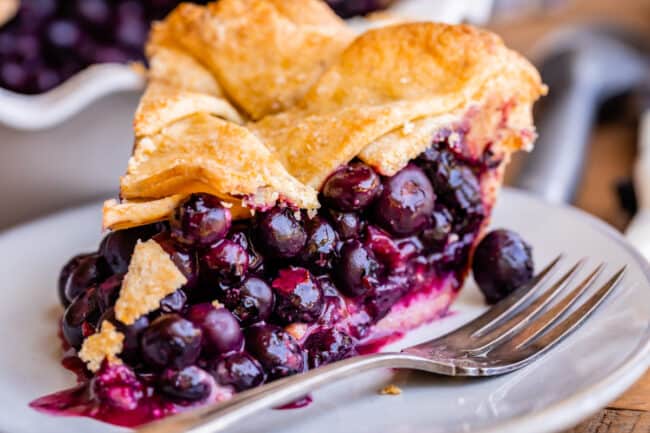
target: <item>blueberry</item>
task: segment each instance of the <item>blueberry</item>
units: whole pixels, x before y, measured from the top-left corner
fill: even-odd
[[[246,350],[259,361],[269,376],[273,379],[289,376],[304,371],[304,365],[303,354],[296,340],[289,334],[277,325],[256,325],[248,328],[246,335]]]
[[[453,159],[453,154],[450,153],[447,147],[447,141],[452,131],[449,129],[445,128],[445,130],[436,134],[430,146],[422,153],[417,157],[417,163],[424,168],[430,166],[430,165],[439,163],[442,158],[449,157]],[[435,187],[435,181],[433,181]]]
[[[79,46],[83,38],[83,34],[81,29],[78,24],[71,20],[67,19],[56,19],[49,24],[46,30],[46,39],[47,41],[53,49],[64,50],[71,50]]]
[[[274,302],[274,295],[272,290],[266,282],[259,278],[255,277],[248,277],[241,285],[225,290],[223,301],[226,307],[238,318],[242,325],[247,326],[260,321],[267,320],[270,316],[273,310]]]
[[[393,238],[386,232],[375,226],[370,225],[366,227],[364,244],[374,255],[377,259],[386,269],[390,273],[404,268],[407,264],[409,260],[419,252],[420,245],[416,238],[403,238],[398,240]]]
[[[451,176],[451,172],[457,167],[457,162],[452,153],[447,149],[443,143],[439,142],[435,142],[422,153],[418,159],[419,162],[427,174],[436,192],[440,194],[448,192],[449,180]]]
[[[323,290],[324,298],[324,305],[323,310],[318,320],[318,323],[329,326],[333,326],[347,319],[348,313],[346,302],[328,275],[318,276],[318,282]]]
[[[118,18],[115,28],[115,37],[118,43],[123,46],[135,49],[139,49],[145,44],[148,32],[148,24],[141,18],[124,14]]]
[[[414,234],[429,225],[431,214],[434,208],[435,196],[431,183],[423,171],[413,164],[409,164],[395,175],[385,180],[382,193],[375,204],[373,215],[378,224],[391,233],[397,236],[406,236]]]
[[[481,240],[474,253],[472,269],[476,281],[485,296],[488,303],[494,303],[504,298],[518,288],[526,283],[533,277],[534,268],[531,246],[522,239],[516,232],[500,229],[491,232]]]
[[[352,337],[345,333],[334,328],[328,328],[311,334],[305,342],[304,346],[309,358],[309,364],[310,368],[316,368],[320,366],[346,358],[354,354],[354,343]]]
[[[263,265],[263,258],[259,252],[255,248],[250,239],[248,227],[243,227],[240,225],[237,227],[233,227],[228,238],[242,247],[248,253],[248,267],[252,270],[257,270]]]
[[[187,313],[187,318],[197,327],[202,330],[203,338],[203,348],[206,353],[213,356],[241,350],[243,346],[244,338],[238,321],[231,312],[224,308],[215,308],[211,303],[203,303],[191,306]]]
[[[58,281],[58,289],[60,301],[64,307],[68,306],[72,300],[89,287],[95,284],[103,277],[104,272],[102,265],[99,261],[99,256],[94,253],[87,253],[78,255],[69,260],[61,270]]]
[[[340,294],[330,276],[326,274],[316,277],[323,291],[324,296],[339,296]]]
[[[62,330],[64,338],[70,345],[76,349],[80,349],[84,339],[88,334],[93,332],[99,318],[100,312],[97,303],[95,288],[91,287],[78,295],[66,309],[62,318]],[[89,326],[92,332],[86,332]]]
[[[394,0],[327,0],[327,4],[341,17],[346,18],[358,15],[365,15],[378,10],[384,9],[390,5]]]
[[[107,0],[77,0],[75,4],[77,14],[81,20],[93,26],[106,27],[110,24],[112,16],[110,6]]]
[[[144,387],[135,374],[129,367],[119,364],[111,364],[104,362],[99,370],[90,381],[89,388],[93,399],[108,405],[122,410],[131,411],[136,409],[139,401],[145,394]]]
[[[145,12],[143,2],[136,0],[122,0],[117,8],[117,13],[120,18],[143,19],[145,18]]]
[[[333,209],[327,209],[333,226],[341,239],[345,240],[357,238],[364,226],[364,225],[358,213],[352,212],[340,212]]]
[[[447,244],[441,253],[433,254],[431,257],[435,259],[430,262],[438,269],[446,272],[453,271],[457,271],[462,268],[465,267],[469,260],[469,254],[475,238],[474,234],[467,234]]]
[[[198,285],[199,275],[199,268],[196,253],[174,242],[169,232],[164,231],[154,236],[153,238],[170,256],[172,260],[177,267],[186,278],[187,282],[184,287],[185,291],[190,291]]]
[[[484,213],[480,184],[477,175],[467,166],[456,158],[452,152],[441,143],[434,143],[420,158],[439,198],[453,210],[460,213],[463,217],[475,214],[482,217]]]
[[[7,61],[0,65],[0,79],[5,87],[18,92],[22,91],[28,84],[29,78],[29,74],[26,68],[15,62]]]
[[[167,314],[159,317],[151,323],[141,336],[141,350],[144,361],[153,368],[161,369],[169,367],[179,369],[195,363],[200,354],[202,338],[201,329],[197,327],[191,322],[175,314]]]
[[[257,218],[256,239],[256,245],[259,246],[263,253],[273,258],[290,258],[295,256],[301,251],[305,244],[307,239],[307,235],[303,227],[296,217],[291,209],[276,207],[267,212],[263,213]]]
[[[328,326],[333,326],[347,319],[349,315],[346,303],[340,294],[335,295],[326,295],[324,298],[324,304],[323,311],[317,323]]]
[[[444,199],[449,203],[456,208],[461,210],[470,211],[471,209],[482,205],[482,199],[481,190],[478,178],[470,168],[465,166],[460,166],[450,172],[448,188],[450,193]]]
[[[338,236],[331,224],[321,217],[317,216],[306,220],[305,225],[307,236],[307,241],[300,254],[300,258],[305,265],[309,267],[315,272],[319,272],[325,270],[330,270],[332,267],[332,263],[335,258],[338,240]]]
[[[227,283],[232,283],[241,281],[248,271],[249,261],[249,256],[246,250],[239,244],[231,240],[226,239],[222,239],[207,249],[203,252],[200,259],[203,269],[211,276]]]
[[[363,209],[370,205],[378,195],[381,189],[381,180],[374,170],[370,167],[360,162],[346,165],[340,168],[331,175],[324,183],[322,189],[322,193],[323,201],[329,206],[343,212],[358,211]]]
[[[28,61],[32,61],[37,60],[41,53],[40,50],[40,44],[39,40],[35,35],[20,35],[16,37],[15,42],[15,51],[18,56],[23,60]]]
[[[272,281],[272,287],[276,295],[275,314],[286,324],[297,322],[311,323],[317,320],[323,308],[323,293],[318,281],[314,277],[307,269],[296,267],[283,269],[278,272],[278,276]]]
[[[445,246],[453,228],[453,216],[446,208],[437,206],[432,215],[430,227],[423,230],[419,237],[426,246],[434,250],[440,250]]]
[[[175,402],[182,404],[205,400],[210,394],[214,386],[214,380],[212,376],[200,368],[195,366],[189,366],[179,370],[171,369],[165,370],[161,375],[158,382],[158,389],[164,394]]]
[[[20,5],[19,16],[22,22],[26,22],[33,25],[39,25],[42,21],[52,17],[57,12],[58,4],[58,0],[30,0],[28,1],[22,1]]]
[[[115,303],[119,295],[123,279],[125,274],[117,274],[110,277],[98,285],[96,291],[97,304],[99,309],[103,312],[112,307]]]
[[[113,308],[108,308],[101,317],[98,322],[100,324],[105,320],[113,324],[117,330],[124,335],[123,348],[119,356],[127,363],[134,364],[139,361],[140,342],[139,341],[144,330],[148,327],[150,322],[146,315],[139,317],[132,325],[126,325],[116,319]]]
[[[179,289],[174,292],[164,297],[160,302],[160,309],[162,313],[181,313],[184,309],[186,305],[187,301],[187,294],[181,289]]]
[[[4,56],[8,57],[16,55],[16,43],[17,35],[9,32],[0,32],[0,56]]]
[[[354,297],[358,296],[362,296],[368,293],[376,283],[381,270],[381,266],[371,251],[364,247],[362,243],[356,240],[345,243],[341,249],[338,265],[335,269],[335,277],[339,287],[346,295]]]
[[[99,252],[104,258],[114,273],[122,274],[127,272],[128,268],[135,246],[138,241],[147,241],[155,234],[157,229],[155,225],[148,225],[146,226],[138,227],[114,231],[106,235],[100,244]]]
[[[229,209],[225,208],[217,197],[207,194],[192,194],[179,205],[173,213],[170,219],[171,233],[172,237],[179,243],[187,246],[202,247],[206,247],[225,237],[231,225],[231,215]]]
[[[265,375],[262,367],[259,362],[246,352],[240,352],[225,356],[217,361],[213,367],[213,373],[219,384],[232,386],[238,391],[243,391],[261,385],[265,380]]]

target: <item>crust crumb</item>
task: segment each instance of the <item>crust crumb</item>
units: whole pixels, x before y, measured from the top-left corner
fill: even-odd
[[[169,256],[156,241],[150,240],[146,242],[139,242],[136,246],[115,307],[116,318],[126,325],[132,324],[140,317],[159,308],[160,301],[166,296],[174,292],[188,281],[175,265]]]
[[[393,384],[391,384],[381,389],[379,392],[382,395],[399,395],[403,392],[400,388]]]
[[[218,300],[213,300],[211,304],[213,305],[215,309],[225,308],[223,307],[225,306],[218,301]]]
[[[307,331],[308,325],[304,323],[295,322],[290,324],[285,327],[285,331],[297,340],[301,340],[305,335]]]
[[[103,321],[100,332],[91,335],[84,340],[82,347],[78,355],[87,365],[88,369],[93,372],[98,371],[103,360],[107,359],[110,364],[118,364],[122,361],[116,356],[122,351],[123,347],[124,335],[115,329],[113,324],[108,321]]]

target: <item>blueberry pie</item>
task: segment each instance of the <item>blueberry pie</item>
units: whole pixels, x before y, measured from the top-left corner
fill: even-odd
[[[372,352],[415,327],[445,315],[461,287],[470,266],[472,252],[486,226],[510,155],[518,149],[530,149],[535,136],[531,115],[531,104],[546,91],[536,70],[523,58],[506,48],[497,36],[472,27],[429,23],[400,24],[356,35],[318,0],[224,0],[204,6],[182,4],[152,29],[148,45],[149,83],[135,116],[135,147],[121,182],[119,198],[105,202],[102,225],[109,231],[96,252],[76,256],[61,270],[59,295],[65,307],[60,330],[67,349],[64,365],[79,373],[79,387],[35,400],[32,407],[51,412],[89,416],[116,424],[135,425],[206,402],[226,400],[237,392],[357,354]]]

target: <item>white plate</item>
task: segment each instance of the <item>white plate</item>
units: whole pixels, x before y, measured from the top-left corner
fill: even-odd
[[[376,371],[314,393],[314,403],[307,408],[295,410],[270,410],[251,418],[236,431],[241,433],[276,432],[288,433],[321,432],[500,432],[551,432],[570,427],[618,396],[646,370],[650,361],[650,268],[614,229],[575,209],[554,207],[519,192],[505,190],[495,213],[494,225],[515,229],[534,245],[536,262],[539,267],[561,251],[571,260],[586,256],[609,263],[609,272],[626,263],[629,267],[625,279],[616,292],[580,330],[548,355],[527,368],[502,377],[483,379],[455,379],[410,372]],[[60,313],[55,288],[59,267],[72,254],[96,246],[100,236],[100,206],[94,205],[55,215],[0,235],[0,273],[3,285],[0,309],[0,430],[4,433],[67,433],[77,431],[87,433],[114,432],[120,429],[88,419],[50,416],[33,411],[26,405],[34,398],[73,385],[73,376],[61,367],[56,323]],[[437,335],[458,325],[484,309],[480,294],[470,280],[454,307],[455,315],[414,332],[408,340]],[[376,392],[388,383],[397,384],[404,392],[398,396],[381,396]]]

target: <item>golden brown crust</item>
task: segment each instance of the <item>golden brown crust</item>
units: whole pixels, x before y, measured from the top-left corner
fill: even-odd
[[[361,35],[346,49],[333,67],[328,70],[306,96],[301,105],[311,112],[325,113],[337,110],[342,106],[361,105],[379,105],[399,101],[408,101],[437,98],[466,102],[476,101],[480,89],[495,85],[494,79],[499,75],[505,74],[512,87],[508,93],[516,93],[526,100],[535,100],[543,90],[539,75],[533,66],[520,56],[505,47],[502,40],[495,34],[466,25],[451,25],[439,23],[407,23],[371,30]]]
[[[159,308],[160,302],[164,297],[174,292],[186,283],[187,279],[179,270],[169,256],[155,240],[151,240],[144,242],[138,242],[135,247],[127,273],[124,278],[120,293],[115,305],[115,317],[124,324],[131,325],[141,316]]]
[[[178,194],[182,191],[191,192],[190,185],[201,184],[222,198],[246,198],[259,206],[270,205],[276,202],[281,194],[289,201],[298,207],[311,208],[318,206],[316,191],[302,184],[292,177],[268,149],[246,128],[203,113],[198,113],[177,121],[154,135],[142,138],[137,142],[134,153],[129,162],[127,173],[121,180],[121,194],[124,199],[162,198]]]
[[[125,200],[119,201],[114,199],[106,200],[103,206],[103,220],[102,225],[103,229],[119,230],[152,223],[167,220],[175,209],[187,196],[187,194],[178,194],[154,200],[134,201]],[[233,219],[241,219],[251,217],[251,212],[248,208],[244,208],[239,201],[230,202],[223,200],[222,204],[230,210]],[[198,187],[191,189],[196,190],[201,189]]]
[[[254,119],[288,108],[304,95],[331,62],[347,45],[353,34],[332,12],[324,3],[316,0],[223,0],[205,7],[188,4],[181,4],[167,19],[171,29],[178,38],[179,44],[203,62],[218,79],[228,96]]]
[[[433,23],[408,23],[372,30],[350,42],[351,32],[317,0],[222,0],[204,7],[191,4],[180,5],[164,22],[155,25],[146,51],[151,60],[150,83],[136,116],[135,127],[138,138],[128,170],[121,183],[122,202],[105,207],[105,227],[118,228],[155,221],[169,215],[171,207],[190,192],[207,192],[235,205],[238,217],[251,214],[242,207],[267,207],[282,199],[307,210],[319,206],[315,192],[334,169],[357,157],[387,176],[395,173],[428,147],[433,136],[443,130],[463,125],[465,145],[476,155],[488,147],[505,157],[516,149],[529,149],[535,136],[531,113],[532,102],[547,91],[533,65],[506,47],[497,35],[468,26]],[[239,107],[250,121],[244,125],[235,124],[243,119],[233,107]]]
[[[125,201],[119,202],[118,200],[112,199],[105,201],[103,207],[103,220],[102,225],[104,229],[118,230],[165,220],[170,216],[172,212],[185,197],[183,194],[177,194],[157,200],[138,202]]]
[[[134,129],[137,137],[156,134],[160,130],[176,121],[193,114],[205,113],[226,119],[236,123],[241,123],[242,119],[236,110],[225,99],[201,93],[180,90],[162,82],[151,82],[143,95],[135,115]]]
[[[134,120],[134,129],[137,137],[153,134],[174,121],[192,114],[204,112],[242,124],[242,118],[237,111],[225,98],[219,82],[202,64],[180,47],[170,31],[170,26],[163,22],[154,25],[147,48],[149,58],[148,85],[137,109]]]

